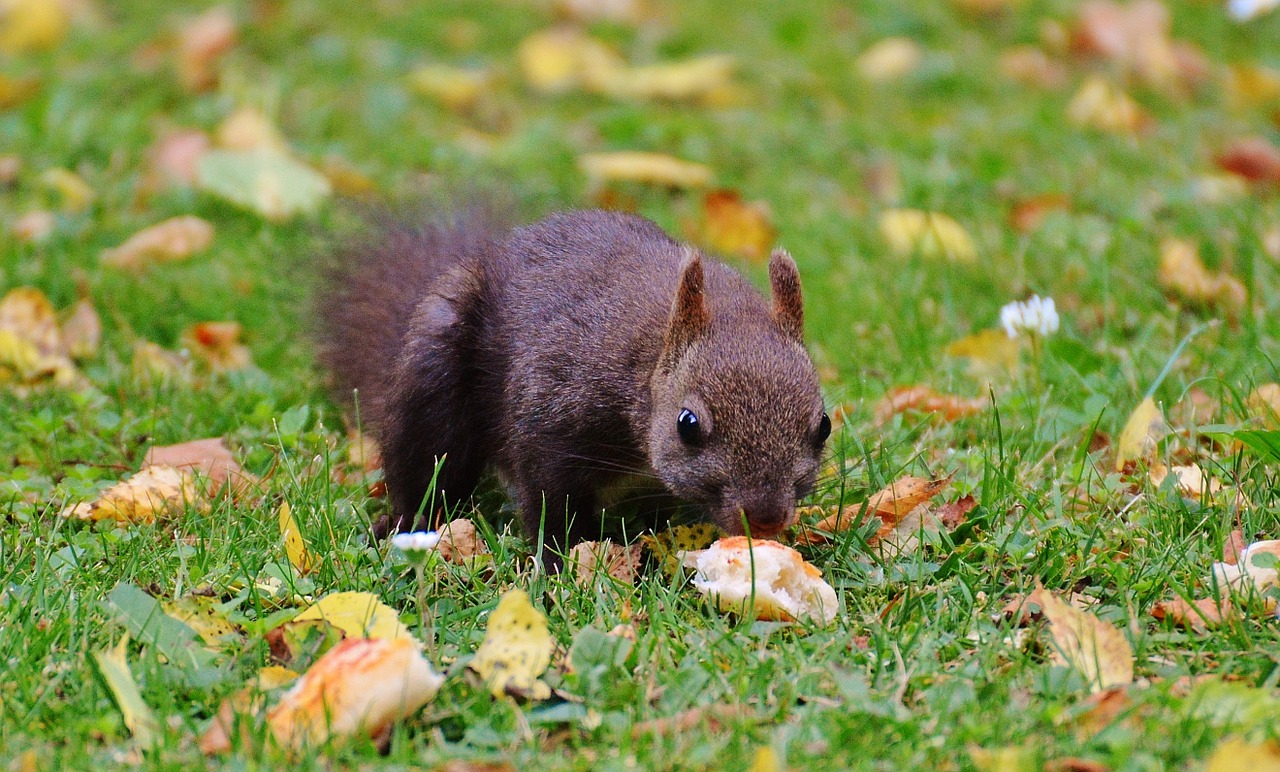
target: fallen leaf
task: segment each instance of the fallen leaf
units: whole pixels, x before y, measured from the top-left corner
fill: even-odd
[[[187,129],[173,131],[163,135],[147,152],[151,173],[166,184],[176,184],[189,187],[197,184],[199,158],[210,150],[212,144],[208,135],[201,131]]]
[[[1121,631],[1090,613],[1075,608],[1041,587],[1028,598],[1040,606],[1049,624],[1054,647],[1054,660],[1064,664],[1068,664],[1084,676],[1094,693],[1132,683],[1134,675],[1134,659],[1131,646]]]
[[[548,630],[545,617],[533,607],[526,592],[513,588],[503,595],[488,621],[485,638],[468,666],[482,678],[495,698],[510,693],[538,700],[550,698],[551,689],[538,678],[549,666],[554,642]]]
[[[52,48],[62,41],[68,31],[70,17],[62,0],[5,0],[0,6],[0,53],[11,55]]]
[[[1068,83],[1068,70],[1063,64],[1051,58],[1041,49],[1034,46],[1018,46],[1006,50],[999,56],[998,69],[1004,77],[1023,85],[1047,90],[1061,88]]]
[[[695,706],[673,716],[639,722],[632,727],[631,736],[638,740],[651,735],[684,734],[704,726],[713,733],[718,732],[728,722],[741,720],[753,715],[752,708],[743,704],[717,704]]]
[[[236,44],[238,33],[235,19],[230,10],[223,6],[217,6],[186,22],[179,28],[176,55],[176,68],[180,83],[186,90],[195,92],[206,91],[216,86],[219,79],[217,66],[220,58]]]
[[[1039,754],[1036,748],[1028,746],[1013,746],[997,748],[983,748],[970,744],[967,749],[972,765],[980,772],[1037,772]]]
[[[926,258],[944,258],[955,262],[972,263],[976,261],[977,253],[974,243],[966,230],[952,218],[941,213],[910,209],[894,209],[883,212],[879,219],[879,231],[894,253],[904,256],[919,255]]]
[[[643,546],[640,542],[629,546],[619,545],[607,539],[602,541],[582,542],[572,548],[565,562],[570,575],[579,586],[587,585],[597,578],[608,577],[625,585],[634,584],[639,568]]]
[[[564,26],[534,33],[522,40],[517,49],[517,60],[526,81],[535,90],[546,93],[562,93],[582,86],[587,78],[598,77],[603,72],[611,72],[623,66],[621,58],[605,44],[590,37],[576,27]]]
[[[1070,201],[1064,194],[1048,193],[1021,200],[1014,205],[1010,213],[1010,223],[1014,229],[1024,234],[1036,231],[1051,214],[1069,211]]]
[[[256,735],[253,724],[265,705],[265,696],[261,690],[246,687],[239,690],[222,702],[214,718],[198,740],[198,746],[202,754],[208,756],[227,753],[235,746],[248,746]]]
[[[1166,427],[1162,412],[1152,397],[1148,396],[1138,406],[1129,417],[1119,437],[1116,447],[1116,471],[1124,471],[1127,463],[1153,460],[1160,440],[1166,431]]]
[[[938,392],[928,386],[902,386],[890,390],[876,406],[875,415],[877,422],[884,423],[895,414],[909,412],[938,414],[946,421],[953,421],[982,412],[990,407],[990,399],[985,397],[967,398]]]
[[[385,604],[375,595],[365,592],[338,592],[326,595],[295,617],[293,621],[321,620],[340,629],[351,638],[394,639],[408,639],[416,642],[409,630],[400,620],[397,611]]]
[[[1218,166],[1228,172],[1239,176],[1252,183],[1272,185],[1280,184],[1280,148],[1259,135],[1236,140],[1230,145],[1215,159]]]
[[[985,382],[1005,381],[1012,377],[1018,370],[1020,363],[1020,338],[1010,338],[1002,328],[988,328],[949,343],[943,350],[947,356],[968,359],[968,373],[976,379]]]
[[[1229,67],[1225,87],[1229,100],[1236,109],[1245,109],[1280,103],[1280,71],[1254,62],[1237,62]]]
[[[200,188],[256,213],[271,221],[283,221],[297,215],[312,213],[332,194],[332,187],[325,177],[309,167],[276,150],[260,148],[255,150],[233,151],[213,150],[200,155],[197,165],[197,181]]]
[[[6,110],[16,107],[26,101],[40,91],[40,81],[34,77],[13,77],[0,73],[0,110]]]
[[[61,207],[64,212],[78,213],[87,210],[95,198],[95,193],[86,181],[80,176],[66,169],[54,168],[46,171],[40,175],[40,181],[43,186],[57,193],[61,200]]]
[[[1280,744],[1273,740],[1251,743],[1243,739],[1233,737],[1221,741],[1205,763],[1205,772],[1240,772],[1244,770],[1251,772],[1280,772]]]
[[[1142,106],[1121,89],[1100,76],[1091,76],[1084,83],[1070,101],[1067,110],[1067,118],[1077,126],[1116,134],[1133,134],[1143,131],[1154,122]]]
[[[319,170],[328,180],[336,193],[346,196],[362,196],[376,191],[377,185],[374,180],[350,162],[338,155],[330,154],[323,159]]]
[[[465,566],[477,557],[488,553],[490,548],[478,532],[474,522],[465,518],[458,518],[447,523],[438,530],[440,539],[435,548],[446,562]]]
[[[357,735],[375,735],[395,722],[411,716],[436,695],[446,678],[434,671],[410,639],[390,640],[345,639],[325,653],[297,682],[268,713],[266,720],[279,743],[297,748],[318,746],[332,739]]]
[[[1111,772],[1112,767],[1105,763],[1084,758],[1067,756],[1045,761],[1042,772]]]
[[[592,182],[635,182],[677,188],[707,187],[713,180],[711,169],[703,165],[683,160],[665,154],[635,151],[612,152],[583,154],[578,160],[579,166]]]
[[[208,505],[197,493],[192,476],[171,466],[145,466],[137,473],[107,489],[94,502],[82,502],[63,509],[62,516],[94,521],[110,520],[120,524],[149,524],[161,517],[180,513],[187,506],[202,508]]]
[[[726,89],[731,85],[731,77],[736,65],[735,58],[725,55],[708,55],[685,60],[641,66],[629,66],[617,64],[597,68],[586,76],[586,85],[592,92],[623,99],[676,101],[703,98]]]
[[[346,637],[345,633],[339,628],[322,620],[311,619],[302,621],[293,620],[277,626],[268,631],[265,637],[272,661],[292,667],[305,663],[311,663]]]
[[[318,562],[314,555],[310,552],[293,516],[289,502],[283,501],[278,510],[278,522],[287,557],[290,563],[300,575],[305,575],[311,572]]]
[[[872,82],[883,83],[899,80],[917,69],[923,61],[924,53],[919,44],[909,38],[901,37],[889,37],[876,42],[860,54],[855,61],[854,66],[859,75]]]
[[[1223,557],[1222,562],[1228,565],[1238,565],[1240,555],[1247,548],[1242,531],[1239,529],[1233,529],[1223,545]]]
[[[1068,714],[1071,722],[1079,731],[1083,739],[1090,739],[1114,725],[1126,715],[1132,713],[1133,701],[1126,687],[1115,687],[1090,694],[1082,700],[1077,709]]]
[[[1217,627],[1227,621],[1238,617],[1238,613],[1229,600],[1219,601],[1213,598],[1198,599],[1191,603],[1178,596],[1170,600],[1157,602],[1153,607],[1151,613],[1154,618],[1161,621],[1167,619],[1180,626],[1202,632],[1209,628]]]
[[[132,355],[132,375],[141,383],[154,385],[171,384],[187,380],[190,375],[190,361],[182,355],[168,351],[156,344],[148,341],[137,341],[134,345]]]
[[[90,359],[96,355],[101,342],[102,330],[101,320],[91,301],[83,298],[77,302],[61,325],[61,340],[63,349],[67,355],[74,359],[81,360]]]
[[[1246,407],[1250,417],[1261,420],[1265,425],[1275,428],[1280,427],[1280,384],[1272,382],[1259,385],[1251,392],[1246,401]]]
[[[239,107],[224,119],[215,130],[214,139],[217,146],[226,151],[270,151],[287,156],[288,146],[281,132],[270,119],[260,111],[251,107]]]
[[[1254,542],[1238,554],[1238,562],[1234,565],[1222,562],[1214,563],[1212,569],[1213,579],[1234,591],[1250,587],[1263,591],[1280,584],[1280,574],[1277,570],[1277,565],[1280,561],[1280,540]]]
[[[181,336],[182,343],[215,372],[227,372],[247,369],[252,363],[249,349],[240,342],[241,326],[238,322],[225,321],[198,323],[186,329]]]
[[[643,14],[643,0],[555,0],[554,6],[559,13],[571,19],[581,22],[605,21],[624,24],[638,22]]]
[[[1250,192],[1249,183],[1244,179],[1238,176],[1226,173],[1212,173],[1199,176],[1193,181],[1191,187],[1194,200],[1201,203],[1217,205],[1234,202],[1248,196]]]
[[[640,540],[657,559],[664,575],[670,577],[675,576],[681,565],[680,553],[705,549],[719,538],[719,530],[711,523],[700,523],[692,525],[678,525],[653,535],[643,535]]]
[[[40,290],[30,287],[17,287],[0,298],[0,383],[32,384],[47,381],[59,386],[68,386],[75,382],[78,374],[68,355],[52,303]]]
[[[937,509],[935,513],[943,527],[952,532],[967,521],[967,516],[977,505],[976,499],[971,495],[966,495],[955,501],[946,503]]]
[[[222,437],[195,440],[168,446],[154,446],[148,449],[144,461],[145,466],[159,465],[197,472],[208,481],[207,489],[209,497],[218,494],[226,484],[230,484],[233,494],[240,495],[257,483],[257,478],[242,469],[226,445]]]
[[[1240,280],[1224,272],[1208,270],[1200,259],[1197,246],[1191,242],[1179,239],[1166,239],[1162,244],[1157,278],[1162,288],[1186,301],[1213,309],[1219,309],[1231,319],[1237,318],[1245,307],[1247,295],[1245,287]]]
[[[1134,0],[1123,4],[1102,0],[1090,0],[1079,5],[1074,27],[1071,32],[1071,46],[1076,53],[1105,59],[1118,66],[1122,72],[1148,86],[1159,88],[1194,86],[1203,76],[1205,68],[1186,43],[1176,43],[1171,37],[1171,20],[1167,8],[1158,0]]]
[[[240,629],[219,609],[220,603],[219,599],[204,595],[186,595],[170,601],[161,601],[160,605],[166,614],[184,623],[198,634],[205,643],[211,647],[221,647],[226,644],[227,640],[235,637]]]
[[[707,193],[703,198],[703,211],[701,240],[713,250],[722,254],[740,256],[755,260],[761,260],[767,257],[777,235],[768,205],[763,202],[745,202],[737,192],[729,190],[716,190]]]
[[[34,210],[20,216],[10,225],[10,231],[18,241],[25,243],[40,243],[46,241],[52,234],[56,225],[56,217],[53,213],[46,210]]]
[[[828,538],[819,531],[834,535],[859,525],[867,518],[878,517],[882,523],[877,539],[887,536],[916,507],[937,495],[950,485],[951,477],[929,479],[905,475],[872,496],[863,503],[848,505],[838,512],[825,518],[799,534],[796,540],[797,544],[813,544],[825,542]],[[865,508],[865,518],[859,516]]]
[[[128,636],[126,634],[116,646],[92,652],[98,672],[121,713],[126,727],[141,747],[150,748],[157,741],[161,727],[154,714],[144,701],[128,664],[127,651]]]
[[[416,92],[434,99],[450,109],[459,111],[468,109],[475,105],[484,92],[492,86],[493,77],[491,71],[480,69],[469,69],[440,64],[431,64],[419,67],[412,71],[408,77],[409,86]]]
[[[184,215],[168,219],[139,231],[117,247],[101,252],[101,263],[111,267],[134,271],[140,270],[151,263],[180,261],[209,248],[214,239],[214,229],[212,224],[196,216]]]

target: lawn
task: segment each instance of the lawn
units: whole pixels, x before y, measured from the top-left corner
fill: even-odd
[[[1249,553],[1243,578],[1227,586],[1242,545],[1279,538],[1280,370],[1280,13],[1235,21],[1218,1],[1111,4],[988,0],[826,2],[460,2],[261,0],[212,7],[126,0],[0,1],[0,297],[0,613],[0,655],[9,673],[0,706],[0,754],[13,769],[388,764],[465,769],[725,769],[848,768],[1043,769],[1274,768],[1280,761],[1280,645],[1272,555]],[[562,207],[605,206],[635,210],[767,284],[761,252],[778,243],[794,254],[804,280],[807,339],[836,428],[805,522],[844,507],[854,526],[800,547],[842,602],[834,624],[763,622],[720,611],[649,557],[634,581],[542,573],[502,491],[485,488],[470,513],[490,554],[459,565],[435,558],[419,573],[368,528],[386,509],[373,472],[352,461],[352,423],[326,389],[308,337],[315,270],[337,239],[372,238],[354,214],[438,188],[493,192],[525,222]],[[339,636],[332,626],[287,624],[317,599],[340,592],[370,592],[397,612],[445,683],[436,696],[374,740],[364,733],[288,752],[250,715],[227,755],[204,757],[198,741],[226,700],[255,693],[271,706],[285,690],[259,673],[273,663],[302,674]],[[92,503],[147,464],[148,449],[219,437],[253,481],[243,490],[206,493],[200,474],[149,522],[118,522]],[[495,695],[469,668],[501,597],[523,588],[551,634],[550,695]],[[912,520],[859,521],[870,497],[903,477],[950,478]],[[589,170],[584,154],[642,150],[697,164],[680,179],[630,179]],[[1060,328],[1008,337],[1000,309],[1034,295],[1055,299]],[[144,228],[184,216],[149,247],[128,240]],[[42,292],[65,325],[29,317],[44,308],[23,286]],[[1205,600],[1206,618],[1177,613],[1176,600]],[[283,539],[280,509],[287,502],[296,540]]]

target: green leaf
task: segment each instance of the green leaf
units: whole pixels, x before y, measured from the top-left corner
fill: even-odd
[[[608,690],[616,683],[627,680],[618,672],[623,670],[634,646],[631,640],[622,636],[608,634],[588,625],[577,632],[569,653],[569,661],[580,689],[587,694],[599,694]]]
[[[117,645],[108,649],[92,652],[98,672],[121,712],[125,723],[133,736],[143,747],[154,746],[159,725],[154,715],[141,696],[140,691],[127,662],[126,649],[129,638],[126,634]]]
[[[227,673],[221,669],[217,655],[205,647],[194,630],[184,623],[166,614],[157,600],[130,583],[119,583],[103,602],[103,606],[119,620],[136,640],[152,647],[167,660],[168,664],[186,684],[199,688],[206,688],[222,681]]]
[[[324,176],[280,151],[265,148],[247,151],[210,150],[199,158],[196,181],[201,189],[274,221],[286,220],[296,215],[314,212],[332,193],[330,184]]]
[[[1280,430],[1237,430],[1230,435],[1235,438],[1267,460],[1273,462],[1280,461]]]

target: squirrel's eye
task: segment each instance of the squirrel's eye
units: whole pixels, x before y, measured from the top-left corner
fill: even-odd
[[[829,414],[823,413],[815,440],[817,445],[822,445],[830,436],[832,429],[832,425]]]
[[[679,436],[682,442],[687,445],[696,445],[700,443],[701,439],[701,429],[698,417],[690,410],[686,408],[681,411],[677,419],[677,428]]]

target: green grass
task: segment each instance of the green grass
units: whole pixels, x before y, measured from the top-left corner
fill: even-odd
[[[768,202],[805,279],[808,333],[831,404],[848,404],[850,418],[831,443],[834,464],[813,504],[853,503],[903,474],[955,473],[954,490],[976,496],[975,530],[958,546],[942,535],[903,561],[868,553],[856,532],[806,553],[839,591],[845,610],[831,631],[734,622],[653,571],[632,587],[581,588],[533,573],[502,497],[482,500],[497,530],[492,573],[442,569],[429,592],[440,641],[426,653],[453,675],[437,699],[395,731],[388,757],[359,742],[303,758],[305,764],[437,763],[454,758],[508,761],[518,768],[746,768],[763,746],[792,768],[972,768],[969,748],[1029,747],[1032,764],[1077,755],[1118,768],[1184,767],[1206,757],[1226,735],[1276,738],[1280,632],[1256,606],[1245,620],[1202,634],[1155,622],[1150,607],[1175,594],[1202,598],[1209,570],[1233,527],[1252,539],[1280,537],[1275,464],[1170,437],[1161,454],[1202,459],[1250,504],[1199,502],[1111,473],[1111,450],[1089,451],[1093,429],[1115,436],[1184,334],[1213,315],[1170,303],[1154,280],[1160,239],[1173,235],[1198,241],[1209,263],[1231,269],[1250,289],[1251,312],[1196,336],[1156,392],[1175,428],[1193,386],[1223,405],[1213,423],[1241,424],[1253,386],[1280,379],[1280,281],[1259,234],[1280,224],[1278,200],[1266,191],[1215,205],[1196,200],[1191,187],[1230,137],[1278,134],[1272,105],[1235,110],[1217,81],[1183,98],[1132,88],[1158,122],[1138,139],[1076,129],[1063,116],[1076,85],[1100,65],[1070,61],[1070,86],[1038,91],[1000,78],[996,57],[1010,45],[1036,42],[1041,20],[1070,18],[1073,3],[1026,3],[996,18],[970,18],[944,2],[656,3],[662,22],[637,29],[603,23],[592,30],[640,61],[724,51],[738,57],[742,103],[726,108],[627,103],[589,95],[537,96],[521,84],[513,49],[554,18],[536,2],[309,2],[237,4],[243,41],[227,58],[219,92],[186,94],[166,67],[148,68],[134,52],[172,30],[177,16],[164,3],[111,2],[52,51],[0,60],[0,72],[40,76],[40,93],[0,115],[0,151],[23,159],[18,179],[0,192],[0,228],[27,210],[57,206],[38,176],[53,167],[75,169],[97,192],[89,211],[60,214],[54,235],[40,246],[0,238],[0,290],[33,284],[64,309],[85,291],[104,317],[104,350],[84,367],[91,389],[0,393],[0,655],[9,677],[0,704],[0,755],[55,769],[127,764],[134,746],[110,695],[95,675],[92,655],[125,634],[101,601],[121,581],[163,597],[211,589],[247,634],[225,654],[226,676],[212,687],[189,686],[151,647],[132,642],[128,661],[164,731],[145,761],[168,768],[202,763],[194,741],[224,699],[268,662],[263,623],[281,608],[254,580],[285,573],[275,507],[287,498],[321,566],[295,592],[373,591],[415,624],[413,577],[364,533],[381,508],[359,485],[330,483],[329,468],[345,459],[345,430],[306,346],[307,268],[341,214],[331,206],[315,219],[277,226],[188,189],[144,194],[145,150],[167,126],[213,129],[235,106],[252,105],[271,115],[302,159],[341,155],[369,174],[388,197],[414,190],[421,177],[501,181],[529,214],[592,201],[575,156],[599,149],[659,150],[711,165],[719,183]],[[593,677],[549,675],[574,701],[531,705],[493,699],[458,671],[482,639],[486,615],[509,586],[528,588],[565,650],[583,628],[633,623],[639,638],[626,666]],[[161,524],[117,530],[60,519],[59,511],[137,469],[148,446],[224,435],[245,467],[266,477],[267,500],[255,507],[224,502]],[[910,417],[875,423],[874,404],[892,385],[921,383],[971,396],[984,388],[941,352],[948,342],[996,324],[1000,306],[1034,292],[1058,299],[1065,321],[1038,374],[995,384],[996,410],[948,424]],[[1094,614],[1124,630],[1137,656],[1131,713],[1099,732],[1076,727],[1088,689],[1079,676],[1051,662],[1048,632],[1034,632],[1021,648],[1002,642],[1016,631],[993,614],[1036,585],[1095,597]],[[865,190],[864,171],[878,158],[899,168],[903,205],[948,212],[974,235],[981,256],[973,267],[890,256],[875,227],[882,204]],[[184,327],[210,318],[241,321],[257,368],[162,388],[138,385],[129,364],[135,339],[177,348]],[[1197,43],[1216,65],[1249,60],[1280,67],[1280,17],[1233,25],[1216,2],[1175,5],[1174,36]],[[98,253],[161,218],[188,212],[214,222],[218,236],[208,253],[135,276],[99,266]],[[408,90],[404,74],[423,62],[493,66],[499,77],[477,113],[462,116]],[[851,67],[857,53],[886,35],[909,35],[929,51],[922,70],[893,85],[867,86]],[[713,703],[748,704],[751,716],[655,738],[632,736],[633,724]],[[698,212],[699,195],[626,187],[642,212],[675,233]],[[1027,236],[1008,226],[1010,200],[1042,193],[1068,194],[1073,210]],[[1186,698],[1173,682],[1204,673],[1236,683]],[[494,133],[492,151],[476,155],[459,136],[465,128]],[[242,751],[249,764],[272,762],[259,739]],[[453,44],[459,25],[474,32],[474,47]]]

